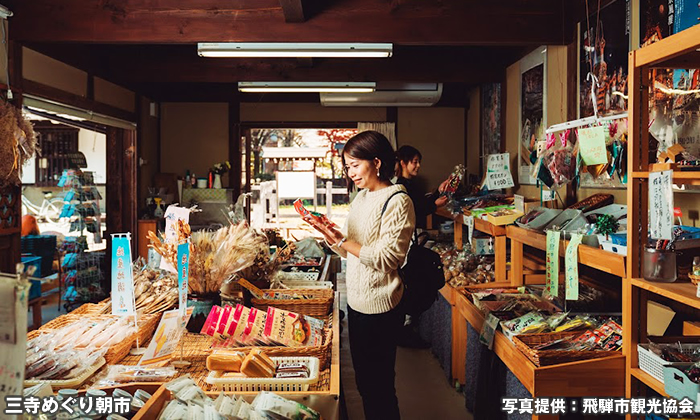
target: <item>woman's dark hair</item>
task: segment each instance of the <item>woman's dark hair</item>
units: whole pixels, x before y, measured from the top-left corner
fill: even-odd
[[[394,175],[395,165],[396,159],[394,150],[387,138],[382,134],[376,131],[365,131],[357,134],[348,140],[341,153],[343,168],[346,166],[345,157],[346,154],[352,158],[371,161],[377,158],[381,161],[379,172],[379,178],[383,181],[389,181]]]
[[[419,150],[414,147],[407,145],[403,145],[396,151],[397,159],[405,163],[412,161],[416,156],[420,160],[422,160],[422,155]]]

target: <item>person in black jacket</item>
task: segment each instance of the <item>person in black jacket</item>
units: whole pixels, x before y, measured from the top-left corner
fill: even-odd
[[[447,197],[440,195],[447,185],[447,180],[441,183],[437,190],[427,194],[422,194],[415,182],[415,178],[419,173],[422,157],[421,152],[412,146],[404,145],[397,150],[397,179],[396,183],[404,186],[414,205],[416,228],[426,229],[426,218],[438,208],[447,205]],[[399,337],[399,345],[403,347],[418,348],[428,348],[430,344],[421,339],[417,331],[418,320],[421,315],[412,313],[405,316],[404,326]]]
[[[422,157],[420,151],[413,147],[408,145],[404,145],[399,148],[397,152],[397,179],[396,183],[404,186],[413,202],[416,219],[416,228],[426,228],[426,220],[427,216],[435,212],[437,208],[447,205],[447,197],[439,195],[445,188],[447,184],[447,180],[440,184],[438,189],[428,194],[422,194],[415,182],[415,178],[418,174],[420,169]]]

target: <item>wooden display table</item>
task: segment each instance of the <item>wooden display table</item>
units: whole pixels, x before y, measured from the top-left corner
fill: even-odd
[[[506,237],[511,240],[511,284],[515,286],[524,285],[526,281],[523,270],[524,266],[523,247],[527,245],[540,250],[546,250],[546,235],[541,233],[511,225],[506,227]],[[626,257],[624,256],[582,244],[578,248],[578,259],[579,263],[614,275],[623,279],[626,274]],[[560,256],[564,256],[569,240],[562,240],[559,249]],[[531,280],[540,283],[536,277]]]
[[[604,358],[571,362],[548,366],[536,367],[502,332],[497,331],[495,335],[492,350],[518,379],[530,393],[533,398],[542,397],[619,397],[624,396],[625,379],[625,357],[620,354]],[[483,315],[471,301],[463,294],[459,293],[455,298],[457,310],[464,322],[468,322],[476,331],[480,332],[485,319]],[[532,419],[557,418],[557,416],[533,416]]]

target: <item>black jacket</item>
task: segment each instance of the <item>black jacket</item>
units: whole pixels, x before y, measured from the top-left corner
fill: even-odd
[[[402,185],[406,188],[408,194],[412,201],[414,206],[416,225],[417,228],[426,228],[426,217],[436,211],[437,207],[435,204],[435,200],[439,197],[439,193],[435,191],[429,194],[422,194],[418,189],[416,183],[412,180],[401,177],[399,177],[395,183]]]

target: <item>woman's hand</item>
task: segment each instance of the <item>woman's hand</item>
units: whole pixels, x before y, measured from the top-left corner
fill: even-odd
[[[338,230],[319,222],[312,217],[308,217],[303,219],[308,223],[315,229],[323,235],[328,243],[328,244],[333,245],[337,243],[344,238],[343,234]]]
[[[440,193],[444,193],[447,188],[449,183],[449,179],[444,181],[439,185],[438,190]]]
[[[435,204],[437,208],[442,207],[446,205],[448,200],[447,196],[440,196],[439,198],[435,200]]]

